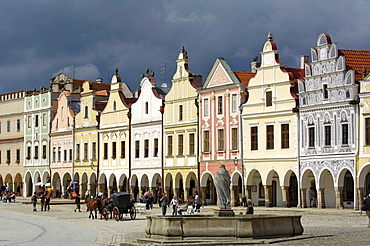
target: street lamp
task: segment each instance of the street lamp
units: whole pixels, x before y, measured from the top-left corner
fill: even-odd
[[[244,179],[244,164],[242,160],[242,168],[241,166],[242,172],[242,203],[244,207],[246,202],[245,194]],[[238,165],[238,159],[236,156],[233,160],[235,166],[237,167]]]

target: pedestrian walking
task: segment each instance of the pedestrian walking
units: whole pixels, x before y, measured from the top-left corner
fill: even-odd
[[[166,215],[167,208],[168,204],[168,198],[165,192],[164,191],[162,198],[160,199],[162,210],[162,215]]]
[[[37,211],[36,206],[38,197],[37,196],[35,191],[32,197],[31,196],[31,200],[33,207],[33,212],[36,212]]]
[[[49,211],[50,209],[50,202],[52,194],[48,192],[46,192],[45,199],[44,207],[44,211]]]
[[[173,196],[173,198],[170,203],[170,205],[174,206],[173,207],[173,210],[172,215],[177,215],[177,210],[179,203],[177,197],[178,196]]]
[[[80,213],[81,212],[80,207],[80,196],[79,192],[75,198],[76,209],[75,207],[74,211],[75,213],[77,209]]]
[[[45,196],[43,193],[40,195],[40,199],[41,211],[43,211],[45,207],[44,208],[45,202]],[[45,210],[46,212],[46,209]]]
[[[362,209],[364,211],[366,211],[366,213],[368,220],[368,226],[366,227],[370,228],[370,193],[364,201],[363,202],[364,207],[363,205]]]

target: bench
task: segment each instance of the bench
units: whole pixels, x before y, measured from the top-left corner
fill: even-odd
[[[135,203],[135,209],[138,211],[136,212],[143,213],[146,211],[146,203]]]

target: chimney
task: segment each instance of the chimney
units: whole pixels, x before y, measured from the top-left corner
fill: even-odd
[[[103,79],[101,78],[97,78],[96,81],[98,83],[102,83],[103,81]]]
[[[309,57],[307,56],[301,56],[301,60],[299,61],[301,61],[300,68],[303,69],[304,69],[304,64],[309,62]]]
[[[253,62],[251,64],[251,71],[252,73],[256,73],[257,71],[257,67],[258,69],[261,65],[261,62],[258,61],[258,57],[255,57]]]

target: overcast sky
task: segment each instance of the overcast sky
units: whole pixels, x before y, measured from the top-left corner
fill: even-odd
[[[92,80],[103,77],[103,82],[108,83],[117,66],[123,81],[127,83],[132,91],[139,88],[140,76],[148,68],[156,73],[155,77],[159,86],[165,79],[161,72],[162,63],[167,65],[167,83],[170,87],[172,77],[175,71],[175,60],[183,45],[188,52],[189,60],[189,68],[193,73],[202,75],[205,80],[216,58],[223,56],[234,71],[250,71],[250,62],[261,52],[262,46],[267,39],[268,32],[272,32],[280,53],[280,61],[288,67],[299,67],[299,56],[308,55],[311,47],[315,47],[318,35],[323,32],[328,33],[340,49],[349,49],[370,50],[369,1],[323,0],[300,1],[294,0],[260,0],[256,1],[238,0],[201,0],[196,1],[188,0],[145,0],[86,0],[64,1],[42,0],[0,0],[0,94],[14,91],[37,88],[41,86],[49,87],[49,79],[62,72],[77,79]]]

